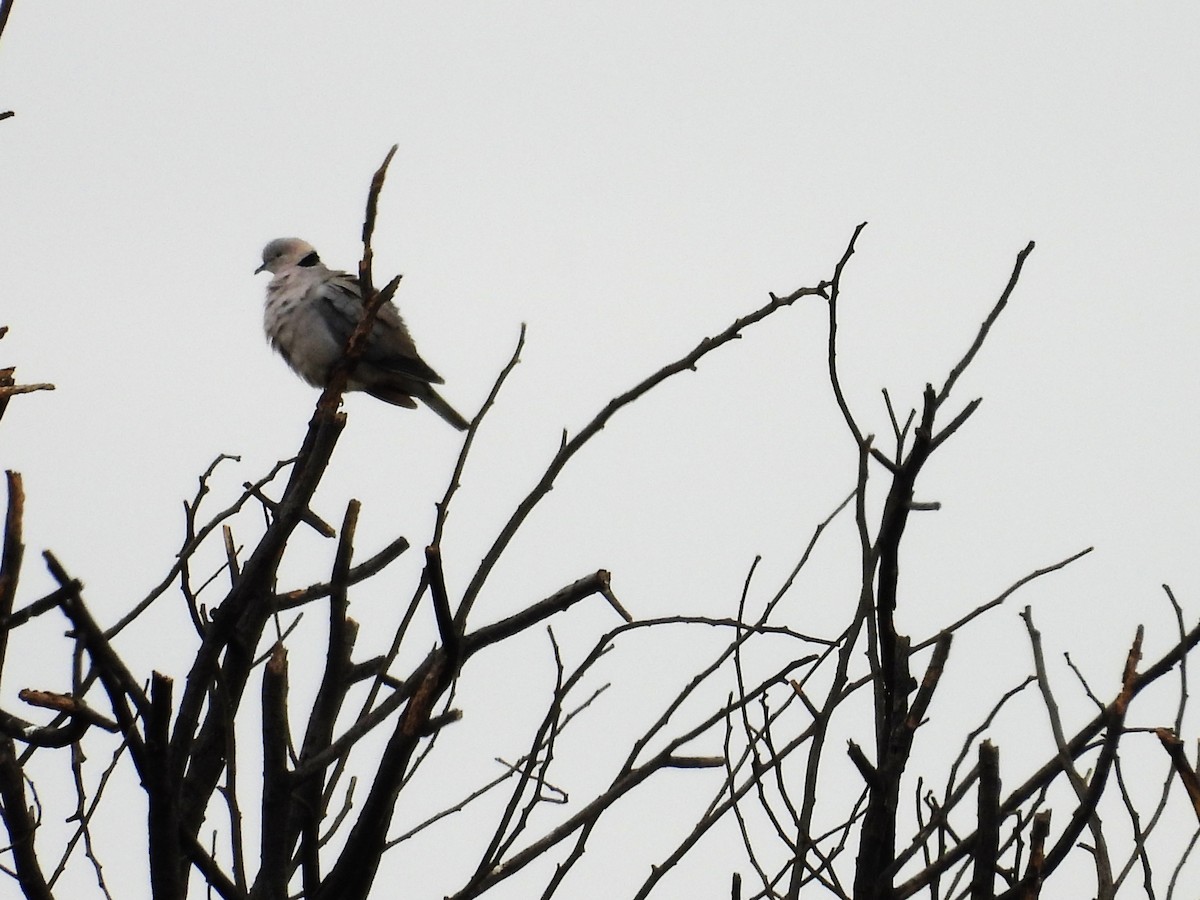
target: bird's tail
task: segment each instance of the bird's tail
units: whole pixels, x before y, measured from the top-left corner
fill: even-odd
[[[469,422],[465,419],[430,386],[419,397],[435,412],[448,423],[460,431],[466,431],[469,427]]]

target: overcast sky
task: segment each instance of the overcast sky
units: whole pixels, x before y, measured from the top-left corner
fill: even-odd
[[[452,3],[70,3],[18,0],[0,46],[0,143],[0,324],[10,325],[0,362],[58,390],[13,400],[2,426],[0,465],[23,472],[27,494],[25,601],[50,588],[36,553],[48,547],[82,580],[99,619],[110,623],[164,575],[181,540],[181,502],[217,453],[241,454],[218,481],[222,500],[297,449],[316,397],[264,344],[260,311],[266,276],[252,276],[264,243],[285,234],[309,239],[332,267],[355,268],[367,182],[392,143],[400,145],[380,206],[376,273],[405,273],[398,300],[425,358],[446,378],[445,397],[471,415],[528,324],[523,361],[480,435],[445,551],[452,593],[558,446],[609,399],[767,299],[829,276],[857,223],[869,221],[844,280],[841,365],[849,399],[868,431],[889,432],[880,387],[907,408],[961,356],[1029,239],[1038,243],[1010,305],[956,397],[985,403],[929,469],[921,497],[945,506],[913,522],[902,626],[922,638],[1031,570],[1093,544],[1098,552],[1001,610],[975,650],[1008,674],[1030,665],[1016,610],[1031,601],[1053,649],[1077,651],[1100,684],[1114,686],[1135,624],[1147,622],[1149,658],[1170,642],[1173,625],[1159,585],[1169,582],[1194,618],[1200,607],[1196,459],[1200,128],[1200,14],[1193,4]],[[761,553],[768,580],[789,569],[813,526],[852,488],[856,455],[824,382],[825,307],[803,301],[620,415],[568,471],[477,605],[478,623],[494,620],[600,566],[614,571],[614,589],[636,616],[731,612],[749,561]],[[422,547],[461,439],[427,410],[403,411],[353,396],[349,424],[315,506],[337,522],[349,496],[364,501],[359,551],[369,554],[400,533]],[[42,652],[5,680],[4,706],[20,686],[61,686],[67,659]],[[852,580],[857,562],[847,519],[841,560],[807,603],[852,604],[836,573]],[[129,648],[142,665],[182,674],[181,650],[160,637]],[[333,550],[318,543],[286,572],[298,584],[326,573]],[[579,647],[613,621],[598,608],[576,618]],[[391,583],[403,593],[419,562],[413,553]]]

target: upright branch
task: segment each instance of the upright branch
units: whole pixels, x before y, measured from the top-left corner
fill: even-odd
[[[977,816],[980,838],[974,854],[974,866],[971,885],[971,900],[994,900],[994,884],[998,861],[1000,829],[999,809],[1001,790],[998,749],[989,741],[984,740],[979,747],[979,788],[977,798]]]
[[[260,843],[260,871],[250,897],[266,900],[285,900],[291,867],[288,819],[291,802],[292,782],[287,771],[289,738],[287,715],[288,679],[287,652],[282,643],[276,643],[265,667],[262,691],[262,714],[263,776],[262,823]]]
[[[837,364],[838,303],[840,299],[842,277],[846,266],[855,251],[855,245],[859,236],[868,224],[864,222],[857,226],[841,258],[835,268],[834,275],[829,287],[828,300],[828,310],[829,316],[827,358],[830,383],[835,399],[846,423],[859,448],[865,444],[866,440],[851,411],[842,389]]]
[[[370,186],[362,230],[363,253],[359,265],[359,279],[364,303],[370,299],[374,293],[373,284],[373,253],[372,242],[378,211],[378,199],[382,191],[388,168],[399,146],[394,144],[389,150],[380,166],[373,176]]]
[[[7,505],[2,548],[0,548],[0,624],[0,654],[0,677],[2,677],[11,626],[10,619],[13,611],[24,551],[22,540],[24,497],[23,483],[19,472],[6,471]]]
[[[907,454],[886,462],[892,478],[873,546],[873,556],[877,561],[874,639],[877,643],[878,673],[874,681],[876,726],[876,761],[867,778],[868,800],[863,820],[855,881],[855,900],[887,900],[892,896],[888,875],[894,860],[901,780],[910,757],[915,733],[938,682],[949,652],[949,639],[940,640],[922,686],[911,706],[908,698],[917,687],[910,670],[911,640],[896,629],[895,620],[899,591],[901,544],[910,515],[915,507],[915,488],[920,472],[935,450],[965,422],[978,406],[979,400],[971,402],[938,432],[937,415],[952,386],[976,356],[990,328],[1008,302],[1026,258],[1033,248],[1032,241],[1018,256],[1008,283],[990,312],[970,348],[950,374],[940,394],[928,383],[924,392],[922,409]],[[842,395],[835,365],[836,291],[830,291],[830,369],[832,386],[840,408],[860,447],[865,443]],[[889,413],[898,435],[898,448],[904,447],[894,413]],[[860,492],[865,493],[865,476],[860,481]],[[859,757],[860,771],[866,763]]]
[[[24,772],[18,760],[14,739],[5,730],[0,736],[0,816],[6,828],[14,862],[16,879],[25,896],[31,900],[52,900],[52,895],[37,855],[35,844],[37,823],[29,803]],[[6,622],[13,608],[23,554],[22,533],[24,494],[20,474],[8,471],[7,476],[7,507],[3,545],[0,555],[0,621]],[[0,624],[0,671],[2,671],[8,642],[9,626]],[[0,18],[0,31],[4,22]]]

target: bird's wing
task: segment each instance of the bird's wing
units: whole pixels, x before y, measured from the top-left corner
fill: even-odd
[[[421,359],[398,310],[391,303],[385,303],[380,309],[374,322],[362,360],[373,366],[425,382],[441,384],[444,380]],[[330,272],[328,277],[313,289],[317,292],[315,305],[337,343],[344,345],[360,320],[363,306],[358,280],[346,272]]]

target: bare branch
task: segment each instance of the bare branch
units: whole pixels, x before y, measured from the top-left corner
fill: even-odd
[[[770,302],[757,310],[736,320],[718,335],[704,339],[689,353],[659,370],[628,391],[614,398],[574,437],[564,442],[535,487],[526,495],[485,554],[466,590],[461,604],[456,614],[456,623],[461,630],[488,576],[524,521],[551,489],[558,475],[574,455],[604,428],[613,415],[672,376],[681,372],[694,370],[701,359],[713,350],[739,337],[745,329],[806,296],[825,296],[827,284],[823,282],[816,287],[799,289],[784,297],[771,296]]]
[[[855,251],[856,241],[868,223],[862,222],[855,230],[841,258],[836,266],[834,275],[829,287],[828,299],[829,321],[827,359],[830,383],[835,399],[844,419],[858,446],[862,447],[867,442],[848,406],[841,385],[836,362],[837,352],[838,304],[840,297],[841,278],[846,265]]]
[[[26,796],[24,775],[16,759],[15,748],[11,739],[0,736],[0,816],[8,832],[16,869],[15,876],[27,900],[54,900],[42,870],[35,847],[35,835],[37,824],[31,813]]]
[[[1059,711],[1046,670],[1042,649],[1040,632],[1034,627],[1030,608],[1026,607],[1022,614],[1028,630],[1033,651],[1038,683],[1048,715],[1062,769],[1081,803],[1085,803],[1095,784],[1095,776],[1090,787],[1075,768],[1072,758],[1067,748]],[[1113,878],[1111,864],[1100,820],[1093,815],[1087,823],[1095,843],[1094,857],[1097,871],[1098,890],[1101,898],[1108,898],[1113,893]],[[1127,684],[1135,677],[1134,662],[1131,658],[1127,665],[1122,684]],[[1046,870],[1051,871],[1055,867],[1048,861]],[[1136,645],[1140,648],[1141,636],[1140,631]]]
[[[24,499],[23,483],[20,474],[6,470],[7,501],[3,542],[0,548],[0,676],[3,671],[12,619],[12,615],[24,552],[24,546],[22,542]],[[6,6],[3,15],[8,15]],[[0,31],[3,23],[0,19]]]
[[[265,900],[286,900],[290,849],[287,826],[290,810],[291,783],[287,771],[287,750],[289,742],[287,712],[288,673],[286,647],[277,642],[265,669],[262,694],[263,714],[262,732],[263,752],[263,788],[260,868],[251,896]]]
[[[994,896],[994,879],[997,866],[1000,818],[999,811],[1000,791],[999,758],[998,751],[990,741],[983,741],[979,747],[979,787],[977,805],[979,839],[974,852],[974,863],[970,897],[974,900],[992,900]]]
[[[1091,546],[1060,561],[1034,571],[1021,578],[992,600],[976,608],[937,634],[914,645],[913,652],[918,651],[934,643],[943,634],[955,632],[971,621],[991,609],[1000,605],[1018,590],[1027,584],[1045,575],[1059,570],[1093,551]]]
[[[455,624],[448,599],[441,559],[440,548],[435,545],[430,545],[425,549],[426,563],[426,580],[428,581],[433,602],[436,622],[443,645],[452,657],[458,655],[460,642],[460,634]]]
[[[483,405],[472,421],[468,429],[453,472],[442,499],[437,505],[437,516],[430,545],[440,546],[450,509],[450,503],[461,486],[461,479],[469,453],[473,445],[479,428],[496,401],[501,389],[520,360],[520,355],[524,345],[526,333],[526,327],[523,322],[520,327],[517,343],[509,360],[496,378]]]
[[[947,398],[954,385],[972,361],[981,348],[991,328],[1005,307],[1018,281],[1025,262],[1035,247],[1035,243],[1031,240],[1018,255],[1008,282],[999,299],[983,323],[973,343],[959,363],[955,365],[937,396],[937,403],[939,407]]]
[[[301,512],[301,521],[308,525],[321,536],[331,538],[336,536],[336,530],[309,509],[305,508]],[[260,487],[244,481],[243,487],[268,510],[273,513],[277,510],[278,504],[266,496]]]
[[[32,706],[59,711],[69,716],[81,719],[90,725],[94,725],[112,733],[117,733],[121,727],[111,719],[90,708],[87,704],[71,695],[23,688],[18,694],[19,699]]]
[[[409,548],[409,542],[403,537],[399,537],[374,555],[356,566],[351,567],[346,576],[346,585],[351,586],[369,579],[380,572]],[[329,595],[333,585],[328,582],[313,585],[304,589],[291,591],[276,597],[275,609],[280,611],[297,607]]]
[[[229,507],[219,513],[204,526],[193,534],[177,555],[177,560],[163,579],[148,595],[136,604],[112,626],[105,631],[105,636],[110,639],[114,637],[144,612],[158,597],[162,595],[180,573],[185,563],[202,543],[229,518],[236,514],[253,495],[249,490]],[[253,484],[253,488],[258,489],[272,481],[282,469],[295,463],[296,459],[277,462],[266,476]],[[237,459],[223,454],[213,464],[202,478],[199,492],[191,507],[193,511],[199,500],[207,491],[206,478],[222,459]]]
[[[1198,820],[1200,820],[1200,779],[1188,761],[1185,754],[1182,741],[1170,730],[1165,728],[1155,728],[1155,733],[1169,756],[1173,767],[1188,796]]]
[[[363,253],[359,268],[359,279],[362,290],[362,298],[366,304],[371,298],[373,293],[372,276],[373,251],[371,246],[377,215],[378,199],[383,187],[388,168],[398,149],[398,145],[392,145],[380,166],[373,176],[370,186],[362,231]]]
[[[48,383],[32,383],[21,385],[6,385],[0,384],[0,399],[6,399],[12,396],[40,391],[44,391],[55,390],[55,385]],[[6,117],[5,114],[0,114],[0,119]],[[6,115],[11,116],[11,111]]]

